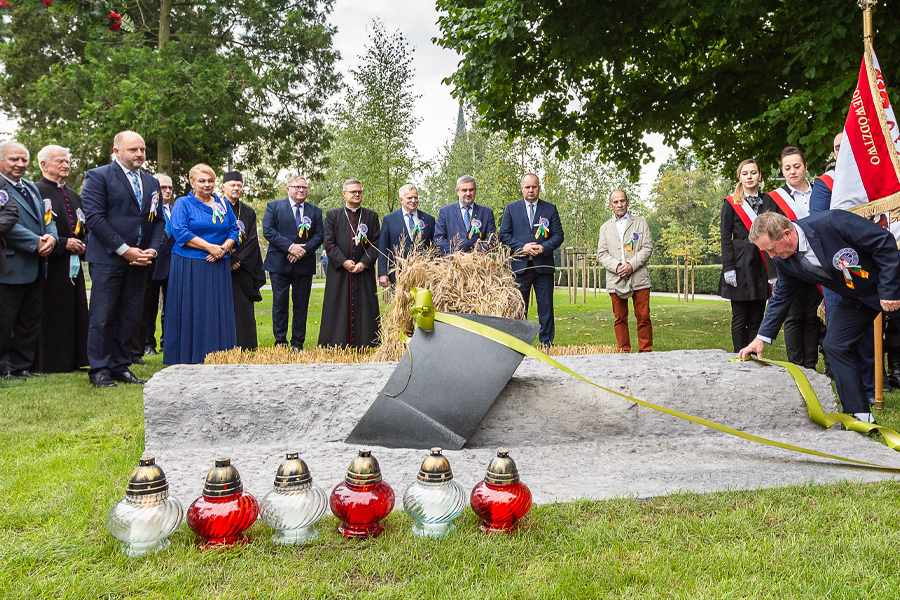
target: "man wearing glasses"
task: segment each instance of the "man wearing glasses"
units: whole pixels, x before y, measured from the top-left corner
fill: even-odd
[[[268,203],[263,219],[263,235],[269,244],[264,263],[265,270],[269,272],[273,294],[272,322],[276,345],[287,345],[288,310],[289,296],[293,304],[290,346],[295,350],[302,351],[305,340],[308,308],[313,276],[316,270],[316,250],[322,245],[324,230],[321,208],[306,201],[308,192],[307,179],[295,175],[287,181],[287,198],[275,200]]]

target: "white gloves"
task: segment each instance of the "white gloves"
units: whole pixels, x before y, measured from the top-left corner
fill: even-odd
[[[737,287],[736,270],[729,270],[724,273],[724,279],[727,284],[733,287]]]

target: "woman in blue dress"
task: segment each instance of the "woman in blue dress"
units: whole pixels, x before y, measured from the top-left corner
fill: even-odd
[[[197,164],[189,171],[189,178],[193,191],[185,197],[179,198],[171,212],[170,229],[175,242],[171,255],[169,286],[166,305],[164,364],[201,364],[208,353],[230,349],[236,346],[236,337],[230,267],[227,254],[238,243],[239,231],[235,217],[228,203],[215,195],[216,176],[212,168],[204,164]]]

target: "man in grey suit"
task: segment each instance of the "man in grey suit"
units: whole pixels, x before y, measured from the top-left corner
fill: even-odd
[[[21,143],[4,141],[0,146],[0,172],[6,184],[6,191],[19,208],[19,220],[5,237],[6,246],[4,250],[7,261],[7,274],[0,277],[0,370],[4,379],[22,381],[35,376],[31,371],[39,338],[41,294],[41,278],[45,273],[45,258],[57,244],[57,229],[52,219],[45,219],[45,206],[35,185],[23,177],[30,160],[29,152]]]

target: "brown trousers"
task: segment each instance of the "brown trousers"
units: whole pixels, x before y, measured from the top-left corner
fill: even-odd
[[[637,332],[639,352],[650,352],[652,348],[652,327],[649,310],[650,288],[633,291],[632,298],[637,325]],[[628,320],[628,299],[624,299],[615,294],[610,294],[615,320],[614,328],[617,344],[622,353],[631,352],[631,347]]]

